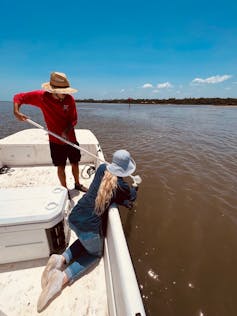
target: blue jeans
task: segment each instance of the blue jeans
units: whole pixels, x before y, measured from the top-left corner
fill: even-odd
[[[74,230],[78,237],[78,239],[68,248],[65,251],[62,255],[64,256],[68,265],[64,272],[66,273],[70,283],[72,283],[79,278],[88,270],[95,264],[99,261],[103,254],[104,238],[100,234],[92,232],[84,232],[79,230],[70,223],[70,227]]]

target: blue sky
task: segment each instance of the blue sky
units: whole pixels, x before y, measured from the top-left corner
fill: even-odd
[[[13,95],[18,92],[40,89],[42,83],[48,81],[50,72],[57,71],[66,73],[73,87],[79,90],[75,98],[136,98],[237,97],[237,0],[215,1],[185,1],[142,1],[138,0],[102,1],[59,1],[10,1],[3,0],[1,4],[0,35],[0,100],[11,100]]]

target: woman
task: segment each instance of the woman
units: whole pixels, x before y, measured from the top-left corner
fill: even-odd
[[[132,202],[136,199],[136,189],[128,185],[122,178],[132,174],[135,170],[136,166],[128,151],[124,150],[118,150],[113,155],[112,164],[101,164],[96,172],[94,179],[87,193],[82,197],[74,208],[69,216],[69,226],[76,234],[78,238],[62,255],[53,254],[50,258],[45,268],[41,279],[42,291],[38,301],[37,308],[38,312],[44,309],[48,302],[59,293],[66,284],[71,284],[80,277],[103,256],[104,237],[106,232],[107,219],[109,206],[113,203],[123,205],[129,208],[132,206]]]

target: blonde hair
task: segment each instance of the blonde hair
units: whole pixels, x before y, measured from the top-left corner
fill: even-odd
[[[117,186],[117,176],[113,175],[108,171],[106,170],[105,172],[99,188],[95,202],[95,213],[100,216],[101,215],[102,215],[105,210],[109,205],[114,192],[116,190]]]

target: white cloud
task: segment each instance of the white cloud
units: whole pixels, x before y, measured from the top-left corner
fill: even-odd
[[[231,78],[233,76],[229,75],[225,75],[219,76],[221,75],[217,75],[215,76],[209,77],[204,79],[200,78],[196,78],[192,80],[192,83],[197,84],[214,84],[222,82],[227,80]]]
[[[159,93],[159,90],[156,89],[151,92],[155,93]]]
[[[141,87],[146,89],[147,88],[153,88],[153,85],[149,83],[146,83]]]
[[[157,88],[160,89],[162,89],[171,88],[172,86],[169,82],[165,82],[163,83],[157,84]]]
[[[120,93],[125,92],[125,89],[121,89],[120,92]]]

